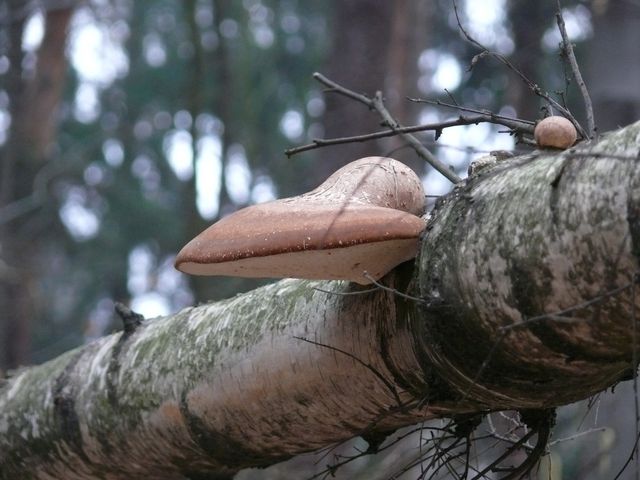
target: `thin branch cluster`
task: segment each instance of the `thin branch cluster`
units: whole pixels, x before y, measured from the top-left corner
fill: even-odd
[[[371,97],[351,90],[316,72],[313,77],[326,87],[327,92],[335,93],[365,105],[371,110],[377,113],[386,129],[366,134],[325,139],[314,139],[311,143],[287,149],[285,153],[289,156],[326,146],[367,141],[387,137],[398,136],[422,158],[455,185],[463,180],[451,168],[436,157],[413,133],[434,131],[436,142],[444,129],[456,126],[490,123],[507,127],[507,132],[516,137],[518,143],[535,146],[532,138],[537,121],[510,117],[495,113],[488,110],[459,105],[448,91],[447,92],[454,102],[449,103],[436,100],[409,98],[413,102],[430,104],[459,111],[458,118],[442,122],[408,126],[403,126],[385,106],[382,92],[378,91]],[[488,57],[496,60],[515,73],[534,95],[541,97],[547,104],[546,111],[559,113],[571,121],[582,139],[596,139],[597,133],[591,100],[582,76],[570,41],[568,37],[559,1],[556,17],[562,40],[560,47],[561,56],[568,65],[583,97],[588,128],[583,127],[567,107],[559,102],[527,76],[503,55],[489,49],[472,37],[462,24],[459,13],[457,2],[453,0],[453,5],[458,27],[464,39],[480,51],[472,59],[468,68],[470,70],[481,60]]]

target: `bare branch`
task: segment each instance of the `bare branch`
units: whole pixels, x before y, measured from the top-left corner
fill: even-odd
[[[509,468],[509,474],[503,478],[503,480],[521,478],[534,467],[537,462],[544,453],[550,435],[553,422],[542,418],[537,425],[529,431],[495,460],[476,475],[472,480],[478,480],[484,478],[489,471],[498,471],[496,467],[512,453],[525,445],[528,439],[537,433],[537,441],[535,446],[532,451],[521,464],[513,468]]]
[[[314,139],[312,143],[292,148],[285,150],[285,154],[289,156],[326,146],[367,141],[371,140],[399,135],[403,133],[408,133],[430,131],[436,131],[436,133],[445,128],[482,123],[491,123],[506,126],[517,132],[533,133],[534,122],[506,117],[495,114],[491,112],[459,107],[461,110],[474,111],[478,114],[471,116],[460,115],[457,119],[442,122],[402,127],[395,129],[391,129],[360,135],[327,139]],[[412,101],[428,103],[432,103],[431,101],[418,99],[409,99]],[[440,105],[449,106],[440,101]]]
[[[428,131],[435,131],[449,127],[463,125],[476,124],[487,120],[479,117],[462,117],[461,115],[458,119],[440,123],[409,126],[398,128],[394,130],[390,129],[372,133],[360,135],[327,139],[315,139],[309,144],[284,150],[287,156],[291,156],[306,151],[326,146],[349,143],[363,142],[380,138],[395,136],[405,133]]]
[[[313,76],[316,80],[330,88],[331,91],[347,97],[362,103],[372,109],[376,110],[390,129],[398,134],[408,143],[412,146],[417,153],[437,170],[453,183],[459,183],[463,180],[446,165],[438,160],[418,139],[409,133],[399,132],[402,127],[392,116],[385,107],[383,102],[381,93],[377,92],[375,97],[372,99],[362,94],[357,93],[345,88],[322,75],[316,72]]]
[[[408,133],[400,133],[399,136],[412,146],[419,156],[426,160],[430,164],[438,171],[453,183],[459,183],[463,180],[446,165],[439,160],[414,136]],[[373,100],[373,105],[376,110],[384,120],[387,125],[394,131],[402,127],[389,112],[384,105],[382,96],[382,92],[378,91]]]
[[[456,104],[449,103],[438,100],[432,100],[417,98],[409,98],[409,100],[413,102],[431,104],[473,113],[480,117],[482,122],[486,122],[505,126],[517,132],[526,133],[533,135],[534,129],[536,122],[518,118],[509,117],[491,112],[489,110],[463,106]],[[470,118],[461,116],[460,118]]]
[[[399,290],[384,285],[377,281],[370,275],[366,271],[362,274],[366,278],[378,288],[391,293],[402,298],[420,303],[427,303],[426,300],[400,292]]]
[[[325,479],[327,474],[335,473],[341,467],[371,453],[370,451],[361,451],[354,447],[358,453],[356,455],[346,456],[336,456],[336,459],[344,459],[336,463],[329,465],[323,470],[306,479],[308,480],[313,480],[321,477]],[[426,427],[423,425],[412,429],[398,436],[393,440],[387,443],[386,445],[379,447],[375,453],[380,453],[398,444],[408,437],[424,429],[445,432],[448,430],[437,427]]]
[[[498,53],[491,51],[471,36],[463,26],[459,14],[456,0],[453,0],[454,11],[458,26],[464,38],[475,47],[482,50],[480,57],[476,56],[472,62],[472,66],[476,62],[483,56],[491,56],[503,64],[517,75],[528,87],[534,94],[546,100],[550,106],[557,110],[570,120],[583,138],[590,138],[585,130],[575,118],[568,109],[564,107],[554,99],[538,85],[531,80],[505,57]]]
[[[355,295],[359,295],[371,293],[376,291],[380,288],[376,287],[363,290],[359,290],[350,292],[339,292],[327,290],[316,287],[312,287],[313,290],[318,291],[322,293],[333,295],[346,296]]]
[[[562,39],[561,48],[563,54],[563,58],[566,58],[571,68],[571,70],[582,95],[585,107],[585,111],[587,119],[587,127],[590,139],[595,139],[597,135],[597,130],[595,123],[592,102],[587,88],[579,68],[577,60],[574,53],[573,46],[568,37],[564,20],[561,10],[560,1],[558,0],[558,11],[556,14],[556,19]]]
[[[313,73],[313,78],[325,85],[329,87],[328,92],[333,92],[347,97],[362,103],[372,109],[374,108],[372,99],[363,94],[359,94],[340,85],[334,82],[318,72]]]
[[[553,441],[548,444],[548,448],[558,444],[574,440],[580,437],[588,435],[595,433],[598,433],[607,431],[608,427],[600,427],[598,428],[592,428],[588,430],[581,432],[575,434],[570,436],[561,438]]]

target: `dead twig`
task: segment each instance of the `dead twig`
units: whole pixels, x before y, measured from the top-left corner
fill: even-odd
[[[485,56],[490,56],[494,58],[511,70],[521,79],[534,94],[544,99],[550,106],[558,111],[572,122],[580,134],[584,138],[590,138],[585,130],[571,113],[571,112],[551,97],[551,95],[530,79],[504,56],[496,52],[491,51],[471,36],[463,26],[460,17],[456,0],[452,0],[457,24],[462,34],[464,39],[477,48],[481,50],[480,54],[476,55],[472,61],[471,68],[481,58]]]
[[[452,104],[438,100],[433,100],[417,98],[408,98],[412,102],[428,104],[450,108],[475,114],[475,117],[483,119],[479,123],[484,122],[493,124],[506,126],[511,130],[506,132],[516,136],[518,143],[534,146],[536,146],[533,135],[536,122],[523,119],[504,116],[485,109],[461,106],[456,103]],[[442,130],[436,130],[436,141],[438,138]]]
[[[409,98],[410,102],[423,103],[446,107],[476,114],[474,118],[478,118],[478,123],[484,122],[496,124],[505,126],[517,132],[533,135],[536,122],[523,119],[510,117],[494,113],[488,110],[470,107],[444,102],[440,100],[432,100],[417,98]],[[461,118],[469,118],[461,115]]]
[[[306,479],[308,480],[314,480],[321,477],[326,479],[326,475],[337,472],[339,468],[364,456],[372,454],[368,451],[361,451],[354,447],[358,453],[350,456],[339,455],[335,455],[334,458],[339,461],[330,465],[327,465],[325,469]],[[397,437],[385,445],[378,448],[378,450],[374,453],[380,453],[396,445],[408,437],[418,432],[422,429],[426,429],[436,431],[446,432],[446,430],[438,427],[426,427],[422,426],[414,428],[398,436]]]
[[[312,143],[284,150],[287,156],[291,156],[303,152],[327,146],[341,144],[363,142],[376,139],[401,135],[405,133],[409,133],[429,131],[435,131],[438,137],[443,129],[456,126],[473,125],[480,123],[491,123],[505,126],[515,131],[520,131],[533,134],[534,122],[530,122],[523,120],[500,116],[489,112],[476,110],[477,114],[470,116],[461,115],[455,119],[447,121],[427,124],[400,127],[367,134],[326,139],[314,139]],[[412,101],[430,103],[429,101],[418,99],[409,99]],[[462,110],[473,111],[462,107],[458,107]]]
[[[434,167],[438,171],[453,183],[459,183],[463,180],[446,165],[439,160],[414,136],[408,133],[399,133],[400,137],[404,139],[408,144],[412,146],[417,153],[421,157]],[[386,108],[383,101],[382,92],[378,91],[375,95],[373,101],[373,106],[390,128],[395,131],[402,127]]]
[[[543,410],[534,413],[537,418],[535,425],[529,425],[530,430],[495,460],[478,473],[472,480],[478,480],[484,478],[487,473],[491,471],[506,471],[509,473],[500,480],[511,480],[521,478],[532,469],[545,452],[548,441],[554,421],[554,414]],[[513,468],[503,469],[497,466],[515,451],[524,447],[525,443],[535,434],[537,434],[537,440],[536,444],[523,462],[519,465]]]
[[[316,287],[312,287],[311,286],[312,290],[318,291],[322,293],[333,295],[342,296],[346,296],[359,295],[371,293],[379,290],[379,287],[372,288],[364,290],[353,291],[349,292],[340,292],[327,290]]]
[[[316,346],[325,348],[342,354],[350,358],[368,370],[383,383],[392,395],[399,406],[404,406],[404,405],[393,383],[385,377],[385,376],[369,363],[365,362],[349,352],[336,347],[318,342],[302,337],[294,336],[293,338]]]
[[[453,183],[459,183],[463,180],[446,165],[440,161],[430,152],[422,144],[418,139],[409,133],[399,131],[402,127],[391,115],[384,105],[381,92],[377,92],[373,99],[365,95],[357,93],[344,87],[316,72],[313,76],[316,80],[328,87],[330,91],[345,96],[361,103],[374,110],[376,110],[390,129],[399,135],[412,146],[417,153],[443,175]]]
[[[499,332],[505,333],[518,328],[521,328],[530,324],[547,320],[558,321],[561,319],[567,322],[579,321],[584,319],[575,319],[572,317],[566,317],[567,314],[577,311],[585,309],[593,305],[599,304],[609,298],[614,297],[627,290],[632,288],[637,282],[636,278],[634,280],[620,287],[607,291],[588,300],[559,311],[539,315],[527,318],[517,323],[500,327]]]
[[[595,433],[598,433],[607,431],[607,427],[600,427],[598,428],[593,428],[582,432],[576,433],[576,434],[553,441],[548,444],[548,448],[558,444],[563,443],[574,440],[581,437]]]
[[[569,64],[575,80],[580,90],[584,102],[588,134],[588,138],[593,139],[597,138],[597,130],[595,123],[592,102],[587,88],[578,65],[573,46],[568,37],[564,20],[562,15],[560,1],[557,1],[558,9],[556,15],[556,19],[562,39],[561,46],[561,51]]]
[[[386,286],[375,280],[368,272],[364,271],[362,275],[366,278],[378,288],[391,293],[402,298],[420,303],[427,303],[426,300],[400,292],[399,290]]]

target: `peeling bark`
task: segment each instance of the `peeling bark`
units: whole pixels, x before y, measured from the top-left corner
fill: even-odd
[[[640,174],[637,170],[640,122],[603,138],[602,142],[559,153],[539,152],[505,161],[472,177],[446,197],[432,212],[417,269],[405,264],[384,280],[388,285],[421,298],[416,302],[383,290],[343,296],[364,289],[348,283],[284,280],[228,300],[187,309],[172,316],[128,324],[127,332],[106,337],[37,367],[17,371],[0,389],[0,478],[76,479],[99,478],[185,478],[212,474],[222,479],[247,466],[262,466],[363,433],[387,431],[431,417],[503,409],[533,409],[551,407],[582,399],[612,385],[634,370],[632,323],[638,301],[634,296],[640,238]],[[588,301],[588,307],[541,318]]]

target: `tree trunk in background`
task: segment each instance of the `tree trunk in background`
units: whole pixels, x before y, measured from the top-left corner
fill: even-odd
[[[411,2],[404,0],[393,2],[375,2],[368,0],[355,0],[350,2],[336,1],[333,6],[334,16],[332,29],[333,43],[326,69],[322,71],[331,79],[355,91],[372,96],[379,90],[384,91],[390,111],[400,122],[411,123],[414,109],[404,98],[415,93],[418,54],[421,49],[426,47],[422,43],[426,36],[428,28],[426,11],[432,8],[423,2]],[[325,96],[327,106],[323,121],[327,138],[368,133],[381,129],[379,117],[362,105],[328,92]],[[317,166],[318,178],[325,178],[343,165],[358,158],[371,155],[383,155],[402,145],[395,140],[378,143],[372,142],[347,144],[334,147],[322,148]]]
[[[188,94],[191,98],[190,108],[194,121],[192,132],[195,147],[197,131],[195,127],[196,115],[203,112],[210,112],[220,119],[223,125],[221,136],[221,182],[220,186],[218,218],[233,211],[236,207],[230,199],[226,185],[225,170],[230,145],[234,143],[233,132],[239,131],[233,116],[233,102],[239,101],[233,93],[238,91],[235,85],[231,67],[232,55],[228,39],[220,35],[218,47],[205,58],[206,53],[199,47],[201,40],[197,24],[194,17],[196,2],[191,0],[188,4],[187,12],[192,32],[192,42],[195,47],[194,68]],[[251,279],[191,276],[189,280],[196,302],[203,302],[225,298],[236,293],[256,286],[256,282]],[[196,206],[197,192],[195,175],[184,192],[184,204],[188,207],[187,238],[193,238],[212,222],[202,218]],[[215,23],[219,25],[224,18],[233,18],[232,3],[228,0],[212,0]],[[206,105],[203,99],[205,86],[206,68],[212,68],[217,91],[213,92],[214,101]],[[200,91],[201,95],[195,95],[196,90]]]
[[[640,8],[630,2],[618,1],[593,2],[593,37],[585,49],[588,56],[586,64],[582,68],[593,103],[596,124],[600,133],[625,124],[640,119],[640,63],[638,59],[638,47],[640,43]],[[608,431],[600,435],[588,436],[580,442],[580,452],[566,459],[565,472],[573,472],[575,477],[587,480],[598,480],[604,478],[614,478],[617,472],[624,464],[631,453],[636,438],[636,426],[633,420],[636,400],[632,384],[624,383],[615,389],[615,395],[608,393],[599,396],[594,407],[598,411],[596,427],[607,427]],[[632,464],[621,478],[627,479],[637,478]],[[576,416],[582,417],[584,411],[577,411]]]
[[[3,89],[7,92],[10,99],[9,112],[13,119],[23,110],[22,104],[24,100],[24,85],[22,79],[22,63],[24,56],[21,45],[26,19],[22,18],[11,18],[12,10],[8,9],[11,20],[4,39],[7,42],[3,49],[8,57],[11,67],[4,77]],[[0,205],[4,206],[12,201],[15,187],[14,175],[16,155],[12,154],[12,136],[10,132],[9,140],[2,151],[2,166],[0,180]]]
[[[369,0],[356,0],[352,1],[335,1],[333,5],[333,27],[331,31],[333,42],[326,69],[327,77],[355,91],[364,93],[371,96],[385,86],[389,48],[391,41],[392,22],[395,2],[373,2]],[[325,96],[326,109],[323,121],[327,138],[371,132],[380,129],[380,119],[365,106],[328,92]],[[334,148],[323,149],[317,168],[319,178],[325,178],[338,168],[352,160],[377,153],[374,143],[353,143]]]
[[[512,36],[514,43],[514,50],[508,59],[530,79],[539,84],[544,76],[539,74],[539,70],[543,64],[544,54],[542,50],[542,40],[544,33],[553,20],[556,6],[555,2],[532,2],[524,0],[511,0],[508,4],[508,15],[512,28]],[[542,104],[539,97],[533,94],[525,84],[510,71],[507,95],[507,103],[514,107],[519,118],[534,120],[541,117],[540,108]]]
[[[6,87],[11,103],[11,127],[8,140],[1,153],[3,175],[0,207],[5,207],[32,194],[34,179],[46,162],[55,137],[57,122],[57,109],[63,88],[67,66],[65,51],[68,26],[73,12],[72,8],[46,11],[44,37],[38,52],[35,70],[31,72],[23,72],[21,47],[24,24],[27,18],[23,2],[16,2],[11,12],[19,12],[11,16],[9,54],[11,64]],[[42,266],[38,264],[38,245],[34,233],[35,229],[40,230],[51,221],[36,212],[25,214],[0,226],[2,273],[1,271],[2,288],[0,292],[1,331],[0,336],[0,368],[12,368],[29,361],[31,329],[30,322],[41,314],[36,291],[38,277]]]
[[[640,43],[640,7],[632,2],[614,1],[597,2],[593,10],[593,19],[594,35],[589,47],[590,60],[586,71],[588,75],[586,80],[593,100],[595,118],[599,131],[603,132],[632,122],[640,118],[640,67],[638,47]]]
[[[24,324],[14,319],[18,311],[15,298],[20,299],[20,291],[24,289],[20,284],[21,278],[8,254],[12,249],[8,243],[10,239],[9,225],[0,224],[0,363],[0,377],[3,369],[16,367],[18,354],[13,349],[12,340],[16,334],[14,330]],[[25,18],[14,18],[10,24],[5,39],[7,43],[5,50],[11,64],[11,68],[5,76],[5,82],[3,87],[11,99],[10,108],[10,113],[13,118],[21,109],[21,103],[23,99],[22,66],[23,53],[21,43],[25,22]],[[13,152],[11,132],[8,141],[1,151],[0,202],[0,208],[4,208],[14,200],[16,187],[16,180],[14,176],[16,156]]]
[[[206,223],[200,214],[197,205],[197,177],[196,162],[198,137],[199,133],[196,124],[196,119],[199,114],[204,112],[208,109],[203,100],[204,86],[204,76],[205,62],[200,33],[196,20],[196,0],[189,0],[184,3],[184,13],[187,17],[187,24],[190,29],[190,39],[194,50],[190,74],[190,80],[185,93],[188,103],[189,111],[192,117],[192,123],[190,131],[192,138],[194,173],[192,177],[181,190],[182,202],[185,208],[187,237],[192,238],[206,227]],[[202,301],[207,298],[206,292],[202,291],[206,284],[201,277],[190,278],[190,284],[197,301]],[[224,50],[224,46],[220,45],[215,53]],[[217,19],[218,8],[214,11]],[[214,2],[217,7],[219,2]]]
[[[57,114],[67,69],[67,62],[65,49],[69,24],[73,13],[73,9],[51,10],[46,13],[45,34],[38,52],[35,76],[27,85],[25,92],[26,97],[24,103],[25,111],[15,118],[15,131],[18,139],[30,139],[24,147],[30,148],[33,152],[31,156],[36,163],[43,163],[53,145],[58,122]]]
[[[218,89],[215,104],[211,106],[215,115],[219,117],[223,123],[223,129],[221,138],[222,146],[220,158],[221,166],[221,177],[219,199],[219,216],[233,211],[233,203],[229,197],[225,175],[225,169],[229,147],[232,142],[231,134],[232,130],[237,131],[237,129],[232,129],[232,104],[234,100],[231,94],[234,90],[231,66],[231,55],[229,51],[228,39],[221,36],[219,46],[214,52],[215,58],[213,63],[216,69],[216,75],[218,79]],[[230,15],[231,4],[229,0],[214,0],[214,19],[218,24],[225,18]]]
[[[389,110],[399,122],[407,125],[415,123],[420,108],[418,104],[408,101],[407,98],[416,96],[419,72],[417,66],[421,52],[429,47],[432,20],[436,9],[433,2],[422,1],[418,2],[403,0],[391,3],[395,6],[393,14],[391,36],[387,64],[387,76],[384,88],[386,103]],[[423,159],[417,157],[413,149],[399,149],[407,144],[399,136],[378,140],[378,146],[384,149],[383,154],[387,152],[393,152],[390,156],[403,161],[411,166],[416,172],[421,173],[428,167]]]

